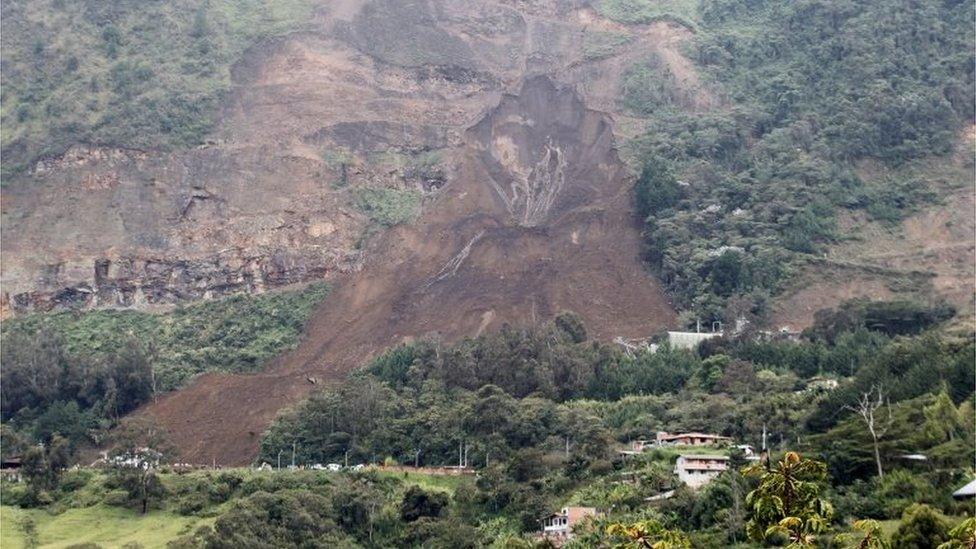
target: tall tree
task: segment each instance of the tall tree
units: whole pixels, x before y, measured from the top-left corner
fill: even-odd
[[[148,512],[151,501],[165,495],[166,490],[156,472],[160,465],[166,460],[174,449],[162,429],[149,419],[143,418],[128,418],[118,427],[113,436],[114,444],[110,454],[110,462],[113,466],[109,481],[112,486],[125,490],[130,501],[138,502],[143,514]]]
[[[880,452],[880,440],[886,433],[891,426],[893,419],[889,400],[880,385],[872,385],[869,391],[862,393],[856,405],[844,407],[858,414],[861,418],[872,437],[874,454],[879,478],[884,476]],[[878,413],[883,407],[886,412]]]

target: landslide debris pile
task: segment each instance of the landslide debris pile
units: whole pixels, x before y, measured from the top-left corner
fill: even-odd
[[[317,386],[308,380],[333,379],[360,365],[367,357],[407,338],[432,337],[453,340],[507,323],[530,325],[569,309],[580,314],[598,337],[637,337],[673,322],[673,311],[639,261],[640,244],[629,193],[630,180],[615,153],[611,122],[606,115],[588,109],[572,89],[558,86],[545,76],[529,77],[517,95],[503,95],[498,105],[467,131],[455,175],[443,189],[443,193],[416,225],[395,228],[372,249],[364,269],[339,282],[327,305],[311,321],[303,344],[262,373],[251,376],[208,375],[147,409],[172,433],[186,460],[199,462],[246,463],[255,455],[260,435],[278,410],[307,394]]]

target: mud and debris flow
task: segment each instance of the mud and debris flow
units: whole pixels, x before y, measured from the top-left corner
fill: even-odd
[[[631,207],[630,180],[615,152],[611,121],[605,114],[587,109],[575,92],[541,76],[526,80],[517,95],[502,95],[499,104],[467,131],[457,172],[418,224],[394,228],[370,250],[364,270],[337,281],[336,290],[309,323],[304,343],[256,375],[206,375],[144,410],[158,418],[188,461],[242,465],[255,458],[262,434],[277,412],[316,389],[307,379],[333,381],[384,349],[410,338],[434,336],[449,342],[501,324],[528,325],[569,309],[580,314],[596,338],[640,337],[673,322],[673,310],[641,263],[639,233]]]

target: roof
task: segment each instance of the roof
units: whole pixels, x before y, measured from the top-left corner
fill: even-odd
[[[976,480],[972,480],[964,486],[957,490],[951,495],[956,498],[961,498],[976,497]]]
[[[644,498],[644,501],[651,502],[658,501],[662,501],[671,498],[674,494],[676,490],[669,490],[656,495]]]
[[[574,506],[568,506],[563,508],[559,511],[546,516],[546,518],[549,518],[557,516],[564,516],[570,513],[596,513],[597,511],[596,507]]]
[[[731,440],[731,437],[728,437],[714,434],[700,433],[696,432],[687,433],[673,434],[662,435],[661,440],[667,440],[681,438],[704,438],[723,439],[727,439]]]
[[[730,459],[728,456],[720,455],[691,454],[690,454],[684,454],[679,456],[679,458],[688,459],[712,460],[716,460],[727,461]]]

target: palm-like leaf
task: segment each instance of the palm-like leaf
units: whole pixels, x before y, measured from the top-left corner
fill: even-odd
[[[760,486],[748,494],[746,501],[751,517],[746,529],[749,536],[756,541],[763,541],[776,534],[787,536],[792,547],[806,547],[815,543],[817,535],[827,531],[833,512],[832,505],[819,497],[822,483],[826,477],[826,465],[821,462],[805,459],[795,452],[787,452],[774,468],[767,469],[759,465],[747,467],[746,474],[760,477]]]

